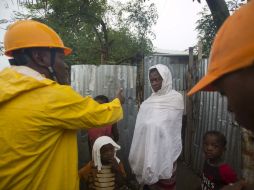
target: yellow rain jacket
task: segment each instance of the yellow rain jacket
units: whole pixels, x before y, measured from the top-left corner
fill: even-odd
[[[79,186],[77,148],[77,129],[108,125],[116,122],[123,117],[122,108],[119,99],[114,99],[111,103],[103,104],[99,104],[90,97],[84,98],[74,91],[71,87],[59,84],[51,80],[43,78],[39,73],[27,67],[15,67],[5,69],[0,72],[0,190],[78,190]]]

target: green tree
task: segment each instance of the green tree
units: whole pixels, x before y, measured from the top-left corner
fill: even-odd
[[[210,49],[215,36],[218,30],[222,23],[222,19],[219,23],[215,21],[214,16],[211,12],[211,11],[210,7],[208,10],[208,7],[204,7],[202,11],[199,13],[200,17],[201,18],[197,21],[197,25],[196,29],[198,32],[198,39],[201,41],[202,45],[202,52],[204,57],[208,57],[210,53]],[[245,3],[245,1],[241,0],[231,0],[226,2],[226,8],[228,12],[232,14],[232,13]]]
[[[73,49],[73,54],[67,58],[67,62],[74,64],[93,64],[120,63],[122,59],[123,61],[139,52],[149,53],[152,49],[152,44],[150,39],[151,27],[156,22],[157,14],[154,4],[141,3],[137,0],[125,4],[118,0],[118,6],[112,6],[105,0],[38,0],[34,1],[24,0],[19,0],[18,3],[28,9],[29,13],[25,14],[17,13],[15,18],[31,18],[45,23],[55,29],[62,38],[66,45]],[[135,19],[134,17],[139,15],[143,13],[142,18]],[[137,12],[139,10],[139,14],[133,14]],[[138,9],[135,6],[139,5]],[[150,12],[150,14],[143,14]]]
[[[230,14],[226,3],[225,0],[206,0],[206,1],[211,12],[212,17],[215,25],[216,26],[216,30],[218,30],[225,20]]]
[[[225,20],[230,14],[225,0],[206,0],[207,4],[209,8],[210,9],[214,24],[215,25],[217,30],[218,30]],[[200,4],[201,0],[197,0]]]
[[[196,22],[197,24],[196,30],[198,31],[198,38],[201,42],[202,46],[202,53],[204,57],[208,57],[210,53],[210,49],[214,38],[217,31],[217,28],[214,22],[212,14],[209,11],[207,7],[204,7],[202,11],[199,13],[200,17],[200,19]]]
[[[153,33],[151,32],[151,28],[153,24],[155,24],[158,17],[154,3],[149,4],[148,6],[140,1],[141,0],[138,0],[134,1],[129,1],[123,9],[128,15],[128,16],[125,20],[121,19],[126,27],[130,27],[133,29],[133,33],[136,35],[139,42],[140,47],[143,48],[145,47],[146,37],[149,36],[153,36]]]

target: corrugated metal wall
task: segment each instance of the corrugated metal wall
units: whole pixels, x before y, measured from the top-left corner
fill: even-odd
[[[205,132],[209,130],[214,130],[221,131],[226,136],[227,140],[227,149],[225,154],[225,158],[226,162],[230,163],[240,176],[241,174],[241,129],[234,120],[233,115],[227,111],[227,102],[226,98],[221,96],[218,92],[200,92],[193,96],[193,110],[194,126],[193,149],[192,162],[191,164],[194,170],[199,173],[201,172],[203,166],[202,137]],[[207,60],[202,60],[198,65],[198,72],[194,74],[196,74],[196,80],[198,81],[205,73],[207,69]]]
[[[225,157],[226,162],[230,163],[240,176],[241,174],[242,163],[241,158],[241,129],[234,120],[233,116],[227,110],[227,103],[226,99],[219,94],[215,92],[201,92],[194,96],[193,97],[193,115],[194,129],[192,142],[183,142],[184,144],[183,150],[183,154],[191,152],[191,159],[190,163],[195,172],[199,174],[201,172],[203,165],[202,138],[204,133],[209,130],[217,130],[222,132],[226,137],[228,142]],[[173,88],[178,91],[182,93],[185,99],[185,109],[186,107],[187,80],[188,62],[188,58],[179,60],[178,57],[170,56],[151,56],[145,58],[145,62],[144,73],[145,82],[144,93],[145,99],[151,94],[151,90],[148,79],[148,71],[149,67],[159,63],[167,65],[170,69],[172,73],[173,79]],[[205,73],[207,69],[207,60],[203,60],[198,64],[198,68],[196,73],[194,73],[194,78],[198,81]],[[183,128],[183,141],[184,141],[187,130]],[[189,144],[192,144],[191,150],[188,152]],[[182,157],[186,158],[190,155],[185,155]],[[185,160],[188,162],[190,160]]]
[[[118,128],[120,135],[120,139],[118,143],[121,145],[120,158],[125,164],[127,171],[129,171],[128,163],[127,161],[133,133],[137,113],[136,96],[136,66],[116,65],[102,65],[98,66],[92,65],[75,65],[71,67],[71,77],[72,87],[83,96],[89,95],[93,97],[97,96],[102,94],[107,96],[111,99],[113,99],[115,95],[116,91],[119,87],[124,87],[124,94],[126,98],[125,104],[123,105],[124,113],[124,119],[118,123]],[[88,149],[87,138],[87,134],[85,130],[78,132],[79,158],[79,168],[86,163],[91,159],[89,155]]]
[[[121,160],[125,163],[128,172],[130,172],[128,165],[128,155],[133,133],[137,113],[136,94],[136,66],[125,66],[103,65],[99,66],[87,65],[76,65],[72,67],[72,87],[81,94],[95,96],[100,94],[104,94],[110,98],[113,98],[118,87],[123,87],[125,90],[126,102],[124,105],[124,119],[119,123],[120,139],[119,143],[122,148],[120,155]],[[217,93],[200,92],[192,97],[193,103],[193,132],[191,142],[183,142],[185,150],[190,148],[189,144],[191,143],[191,157],[190,165],[196,173],[200,173],[203,165],[202,144],[202,137],[205,132],[209,130],[218,130],[225,134],[228,142],[225,157],[226,161],[231,164],[236,171],[241,175],[241,129],[234,120],[232,115],[227,112],[227,104],[226,99],[222,97]],[[145,100],[151,93],[151,89],[148,80],[148,70],[151,66],[159,63],[167,65],[172,72],[173,78],[173,88],[182,93],[185,98],[185,107],[186,105],[187,77],[188,65],[188,56],[183,57],[171,56],[157,56],[146,57],[144,61],[144,92]],[[88,155],[87,140],[86,132],[82,131],[78,133],[79,145],[79,164],[82,165],[90,159]],[[193,74],[197,81],[203,76],[207,68],[207,61],[205,60],[199,62],[197,72]],[[186,133],[187,129],[183,129],[183,133]],[[184,154],[189,153],[188,149]],[[190,155],[184,155],[183,158],[184,158]]]

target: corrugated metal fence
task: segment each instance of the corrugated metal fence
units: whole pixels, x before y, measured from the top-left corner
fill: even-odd
[[[102,65],[98,66],[92,65],[74,65],[71,69],[71,77],[72,87],[83,96],[87,96],[88,95],[94,97],[98,95],[105,95],[112,99],[115,97],[116,90],[120,87],[124,88],[124,93],[126,100],[123,106],[124,112],[124,119],[118,123],[118,128],[120,135],[120,139],[118,143],[122,146],[119,155],[121,160],[125,163],[127,171],[129,171],[128,162],[127,160],[132,138],[137,113],[136,94],[136,66],[116,65]],[[91,159],[89,154],[87,140],[87,134],[85,130],[83,130],[78,132],[79,158],[79,168],[86,163]]]
[[[72,67],[72,87],[82,95],[88,95],[95,96],[101,94],[105,95],[112,99],[118,87],[123,87],[125,90],[126,102],[124,106],[124,119],[119,123],[120,139],[119,143],[122,148],[120,153],[120,157],[127,167],[127,170],[130,171],[128,165],[128,156],[132,138],[137,113],[136,94],[136,78],[137,70],[136,66],[116,65],[103,65],[99,66],[87,65],[76,65]],[[232,165],[239,175],[241,171],[241,129],[234,120],[231,114],[227,112],[227,100],[217,93],[200,92],[192,97],[193,105],[193,127],[191,137],[190,142],[184,142],[183,158],[187,161],[196,173],[201,173],[203,161],[202,150],[202,137],[205,132],[209,130],[217,130],[225,134],[228,142],[225,156],[225,160]],[[172,72],[173,78],[173,88],[182,93],[185,98],[185,107],[186,105],[187,79],[188,65],[188,58],[180,59],[176,57],[162,56],[151,56],[144,59],[144,97],[147,98],[151,93],[150,86],[148,80],[148,70],[150,66],[160,63],[168,66]],[[79,164],[82,165],[90,159],[88,153],[86,132],[82,131],[78,133],[79,141]],[[197,72],[193,73],[196,80],[199,80],[205,73],[207,66],[207,60],[202,60],[197,66]],[[183,128],[183,141],[185,140],[186,132],[188,132],[187,128]],[[192,159],[186,159],[187,157]]]
[[[194,133],[192,145],[193,143],[192,152],[193,150],[192,157],[191,165],[194,170],[199,173],[201,172],[203,164],[202,147],[202,137],[205,132],[211,130],[216,130],[221,132],[226,135],[227,143],[227,149],[224,156],[226,161],[241,175],[241,129],[234,120],[233,115],[227,111],[227,102],[226,98],[221,96],[218,92],[200,92],[193,96],[193,119]],[[197,71],[194,75],[197,81],[204,75],[207,69],[207,60],[202,60],[197,66]]]
[[[182,156],[187,159],[185,161],[189,163],[196,173],[200,174],[202,170],[203,164],[202,139],[204,132],[211,130],[216,130],[222,132],[227,137],[227,149],[224,156],[226,162],[230,163],[240,176],[241,174],[242,163],[241,158],[241,129],[234,120],[233,115],[227,111],[227,99],[216,92],[200,92],[192,97],[193,103],[193,130],[191,142],[184,142],[184,149],[183,154],[191,153],[191,155],[186,155]],[[185,61],[176,62],[175,57],[163,56],[153,56],[145,58],[144,76],[145,80],[144,95],[146,99],[151,94],[151,90],[148,79],[148,68],[159,63],[167,65],[171,70],[173,78],[173,88],[182,93],[185,98],[185,108],[186,108],[187,79],[188,65]],[[196,82],[204,75],[207,69],[207,60],[205,59],[197,63],[197,72],[193,74]],[[185,136],[187,132],[187,128],[183,128],[183,141],[185,140]],[[191,160],[188,160],[187,157],[191,157]],[[185,109],[185,114],[188,114]],[[191,151],[186,149],[191,148]],[[188,146],[190,143],[192,146]]]

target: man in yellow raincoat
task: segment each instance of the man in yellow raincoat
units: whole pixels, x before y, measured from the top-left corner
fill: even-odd
[[[0,190],[10,190],[14,189],[21,190],[75,190],[79,189],[78,167],[77,160],[77,145],[76,130],[82,128],[88,128],[98,126],[105,126],[116,122],[123,117],[121,103],[124,99],[120,90],[116,99],[109,103],[105,104],[99,104],[89,97],[84,98],[78,94],[69,86],[65,85],[69,83],[68,74],[68,69],[64,63],[64,56],[71,53],[71,49],[64,46],[62,41],[55,31],[43,24],[32,20],[17,21],[7,29],[4,40],[5,54],[13,58],[10,62],[13,66],[0,72]]]

